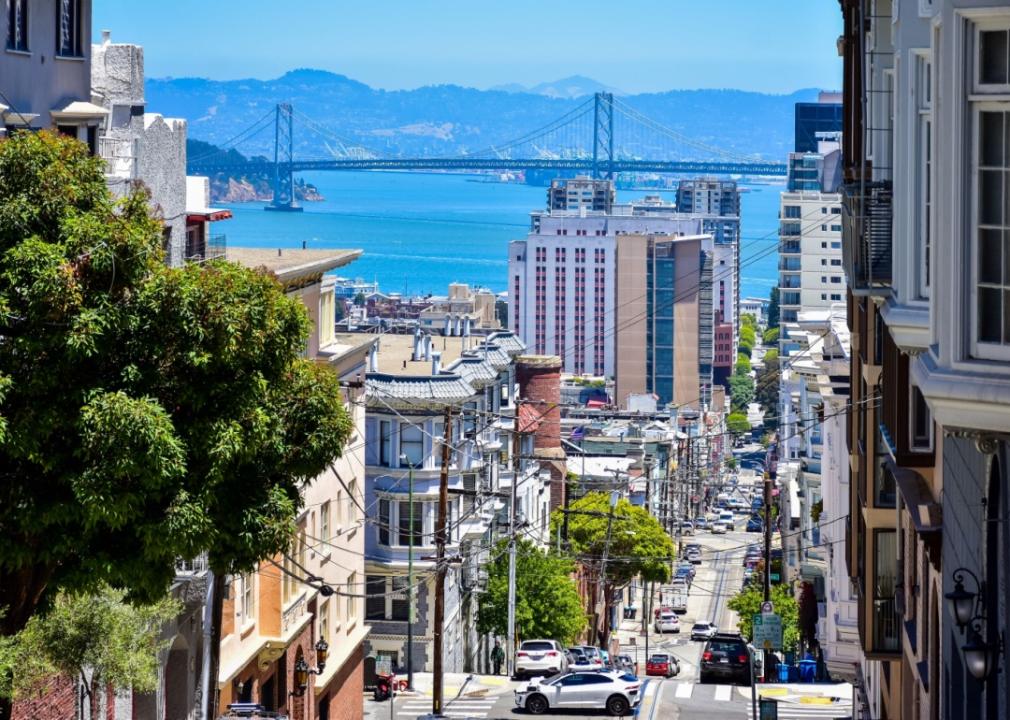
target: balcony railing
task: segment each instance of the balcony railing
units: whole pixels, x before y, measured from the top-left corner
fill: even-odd
[[[780,254],[801,254],[801,244],[799,241],[791,240],[782,240],[779,249]]]
[[[226,235],[222,234],[214,234],[208,236],[203,244],[198,240],[191,242],[187,239],[186,252],[186,260],[193,262],[199,262],[226,257]]]
[[[207,554],[202,554],[192,559],[183,559],[181,558],[176,561],[176,576],[187,576],[200,574],[206,572],[209,566]]]
[[[843,258],[850,287],[855,295],[879,295],[888,290],[892,280],[892,222],[893,212],[891,183],[887,181],[867,183],[851,183],[843,187]]]
[[[137,139],[130,138],[100,137],[98,141],[98,155],[106,161],[108,175],[118,178],[133,179],[137,178]]]
[[[779,270],[786,271],[800,271],[801,267],[800,258],[789,256],[787,257],[780,257]]]

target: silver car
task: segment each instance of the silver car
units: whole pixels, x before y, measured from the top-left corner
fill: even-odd
[[[527,687],[515,691],[515,705],[533,714],[540,714],[553,710],[578,709],[603,709],[613,716],[623,716],[631,714],[640,701],[641,682],[633,675],[622,672],[575,672],[532,681]]]
[[[516,656],[516,676],[521,679],[533,675],[551,675],[567,671],[568,665],[565,649],[556,640],[537,639],[539,640],[526,640],[521,643]]]

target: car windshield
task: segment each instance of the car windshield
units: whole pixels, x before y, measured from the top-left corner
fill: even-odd
[[[663,654],[654,654],[650,657],[649,662],[654,663],[664,663],[669,662],[669,655]]]
[[[709,650],[713,652],[734,653],[740,652],[741,654],[746,652],[746,646],[742,643],[732,642],[712,641],[709,645]]]
[[[585,653],[580,649],[576,648],[572,648],[568,650],[576,660],[580,660],[585,659]]]
[[[552,684],[564,677],[568,677],[569,673],[557,673],[550,675],[543,678],[542,684]]]
[[[547,651],[554,650],[553,646],[550,642],[544,641],[526,641],[521,644],[520,649],[524,651]]]

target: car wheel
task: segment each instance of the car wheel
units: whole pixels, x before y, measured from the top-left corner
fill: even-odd
[[[607,700],[606,707],[608,713],[612,716],[624,716],[629,713],[630,705],[625,697],[618,695],[614,695]]]
[[[543,695],[535,694],[528,698],[525,705],[525,709],[532,714],[544,714],[549,708],[549,704],[546,698]]]
[[[700,673],[699,680],[700,684],[706,684],[710,682],[710,678],[708,674],[704,673]]]

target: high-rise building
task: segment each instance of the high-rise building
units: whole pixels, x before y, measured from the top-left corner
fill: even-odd
[[[655,395],[660,406],[670,403],[697,409],[708,400],[712,383],[713,345],[713,303],[712,299],[713,245],[711,237],[706,235],[678,237],[635,234],[622,234],[616,238],[616,347],[637,350],[617,353],[615,384],[616,402],[623,407],[629,396],[650,393]]]
[[[595,179],[583,176],[579,176],[572,179],[556,179],[552,181],[547,193],[548,199],[547,209],[553,211],[577,211],[582,209],[606,213],[610,212],[615,202],[616,192],[613,182],[609,180]]]
[[[842,105],[840,93],[820,92],[817,102],[796,103],[794,114],[794,150],[801,153],[818,151],[818,141],[826,134],[836,134],[842,131]]]
[[[707,214],[740,218],[740,196],[736,181],[709,179],[680,180],[677,188],[676,203],[678,211],[691,214]]]

